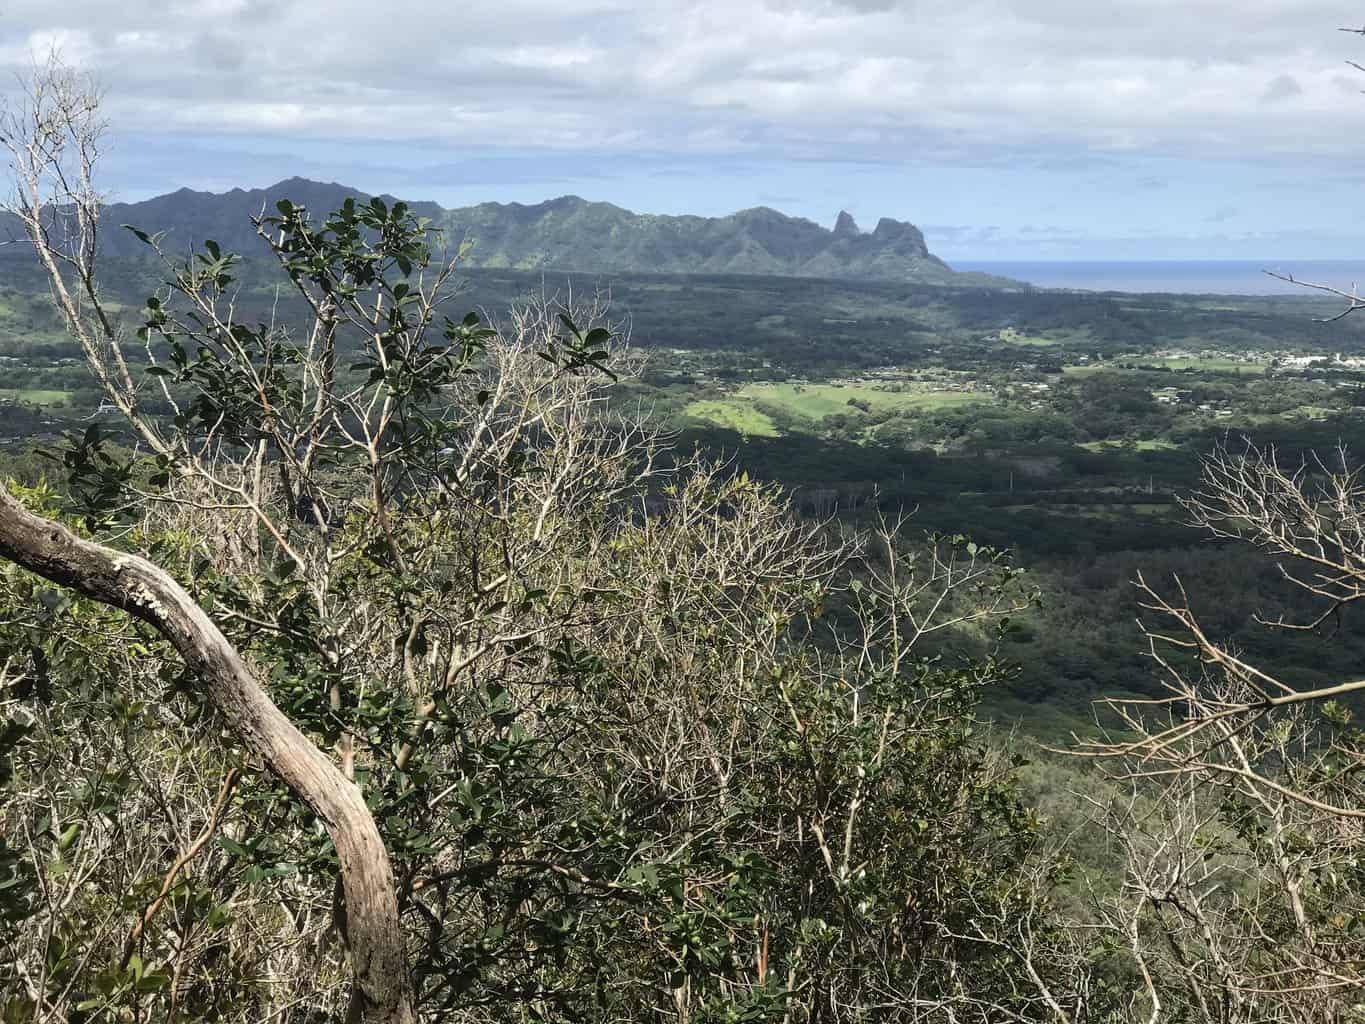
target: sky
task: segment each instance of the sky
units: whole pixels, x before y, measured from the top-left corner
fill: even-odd
[[[1365,234],[1351,212],[1364,183],[1365,70],[1365,35],[1340,31],[1365,17],[1359,5],[1311,0],[472,0],[459,4],[397,0],[0,0],[0,95],[53,47],[101,82],[111,141],[100,179],[115,199],[133,201],[182,187],[213,191],[263,186],[295,174],[452,206],[492,200],[532,203],[568,192],[643,212],[718,215],[762,204],[827,225],[845,208],[867,229],[882,215],[915,222],[943,258],[964,260],[1353,259],[1365,255]]]

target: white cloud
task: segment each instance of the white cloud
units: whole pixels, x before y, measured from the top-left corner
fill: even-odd
[[[126,130],[258,133],[294,136],[425,139],[474,145],[573,148],[638,147],[658,152],[759,153],[889,159],[1055,146],[1103,151],[1203,155],[1350,152],[1365,102],[1344,59],[1365,55],[1365,40],[1336,31],[1342,7],[1319,0],[1034,0],[578,0],[460,5],[349,0],[131,0],[115,5],[93,0],[12,0],[0,19],[0,76],[23,68],[32,52],[54,44],[105,80],[111,117]]]

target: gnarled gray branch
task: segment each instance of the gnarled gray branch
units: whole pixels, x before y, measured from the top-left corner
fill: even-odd
[[[337,850],[344,892],[353,979],[349,1020],[378,1024],[411,1024],[411,987],[390,862],[382,838],[358,788],[278,709],[229,641],[199,605],[167,572],[144,558],[84,540],[61,524],[32,513],[0,486],[0,556],[52,582],[129,613],[152,626],[173,645],[197,679],[205,697],[221,713],[236,736],[322,820]]]

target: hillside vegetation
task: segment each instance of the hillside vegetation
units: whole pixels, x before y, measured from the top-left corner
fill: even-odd
[[[842,211],[834,230],[762,206],[717,218],[639,214],[611,204],[566,195],[534,205],[487,203],[460,209],[444,209],[433,203],[408,203],[409,208],[443,230],[449,245],[469,244],[466,266],[525,270],[548,269],[601,272],[747,274],[996,286],[1012,283],[980,273],[957,273],[929,251],[922,233],[914,225],[883,217],[871,232],[864,232]],[[265,253],[249,222],[283,198],[318,213],[338,208],[345,199],[367,198],[354,188],[294,178],[260,189],[213,194],[184,189],[139,203],[112,203],[104,209],[103,251],[110,256],[145,256],[142,245],[117,226],[131,223],[152,234],[165,233],[163,243],[170,251],[185,251],[211,238],[227,249],[248,255]],[[0,234],[17,235],[14,227],[0,218]]]

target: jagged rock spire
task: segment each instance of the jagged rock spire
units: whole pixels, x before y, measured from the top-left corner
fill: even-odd
[[[833,231],[834,237],[855,237],[862,234],[855,220],[847,211],[841,210],[838,215]]]

